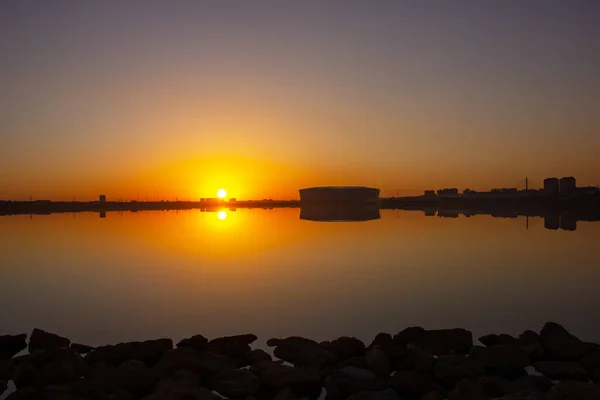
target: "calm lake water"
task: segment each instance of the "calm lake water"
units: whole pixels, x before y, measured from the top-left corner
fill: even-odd
[[[29,333],[36,327],[64,335],[78,342],[94,345],[166,337],[176,340],[199,333],[210,337],[250,332],[259,335],[259,346],[271,337],[300,335],[322,341],[349,334],[369,342],[378,332],[395,333],[407,326],[420,325],[427,328],[466,327],[478,335],[494,332],[517,334],[528,328],[539,330],[547,319],[561,323],[584,340],[600,340],[600,260],[600,223],[579,223],[576,231],[546,230],[542,219],[530,218],[527,230],[525,218],[506,219],[483,216],[448,218],[425,216],[423,212],[382,210],[380,219],[364,222],[327,223],[299,220],[300,209],[239,210],[220,213],[194,211],[108,213],[104,219],[93,213],[0,217],[0,333]]]

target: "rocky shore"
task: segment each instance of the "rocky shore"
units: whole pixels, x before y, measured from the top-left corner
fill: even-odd
[[[470,331],[463,329],[428,330],[412,326],[394,335],[380,332],[369,345],[351,336],[319,343],[306,338],[294,337],[268,340],[267,345],[272,348],[272,355],[260,349],[252,349],[251,344],[257,340],[256,335],[248,334],[210,339],[196,335],[174,344],[170,338],[103,346],[95,348],[71,342],[66,338],[36,328],[28,338],[26,334],[0,336],[0,393],[5,391],[10,380],[17,388],[7,398],[11,400],[47,399],[148,400],[217,400],[224,398],[251,400],[284,400],[324,398],[328,400],[430,400],[495,399],[600,400],[600,345],[579,340],[559,324],[548,322],[539,333],[529,330],[516,337],[505,334],[492,334],[481,337],[476,345]],[[16,356],[27,348],[29,354]]]

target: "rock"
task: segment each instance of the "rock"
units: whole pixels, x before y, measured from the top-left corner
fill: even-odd
[[[519,340],[507,334],[502,334],[498,335],[494,334],[491,334],[480,337],[479,340],[482,344],[486,346],[507,345],[516,345],[520,343]]]
[[[446,390],[435,382],[432,374],[428,374],[404,371],[402,372],[398,372],[391,377],[390,385],[401,397],[411,400],[419,400],[424,396],[433,392],[441,393],[442,397],[446,397]]]
[[[409,344],[414,343],[422,339],[426,332],[424,328],[420,327],[409,327],[400,332],[393,337],[395,344],[401,346],[405,347]]]
[[[421,399],[422,400],[442,400],[444,399],[443,395],[439,392],[435,391],[433,391],[424,395]]]
[[[198,351],[202,351],[206,349],[209,340],[202,335],[198,334],[193,336],[189,338],[183,339],[177,343],[177,347],[186,347],[191,348]]]
[[[367,369],[359,368],[351,366],[346,366],[339,369],[339,372],[353,379],[362,380],[368,380],[366,381],[374,380],[377,378],[376,374],[372,371]]]
[[[260,361],[262,361],[266,360],[271,361],[272,359],[271,355],[261,349],[254,349],[249,352],[246,356],[247,363],[248,365],[252,365]]]
[[[554,380],[582,380],[584,381],[588,379],[588,373],[581,365],[575,362],[547,361],[540,361],[533,364],[535,369],[541,373]]]
[[[136,360],[129,360],[116,367],[106,363],[99,363],[93,369],[93,380],[108,385],[117,387],[127,391],[138,397],[149,394],[153,391],[158,380],[155,372],[147,367],[143,362]]]
[[[158,339],[139,342],[128,342],[98,347],[86,355],[85,360],[91,365],[101,362],[105,362],[109,364],[117,366],[128,360],[137,360],[143,362],[147,367],[152,367],[169,351],[173,348],[173,343],[171,339]]]
[[[541,341],[548,354],[554,359],[559,360],[577,360],[586,354],[589,348],[586,344],[568,332],[565,328],[558,324],[552,322],[548,322],[544,326],[540,334]]]
[[[399,371],[407,371],[414,370],[418,372],[432,372],[435,361],[433,355],[427,353],[417,348],[409,348],[395,355],[395,369]]]
[[[501,345],[497,346],[491,346],[483,348],[475,357],[490,373],[511,377],[516,373],[521,375],[524,368],[530,364],[529,358],[526,352],[521,347],[513,345]]]
[[[64,347],[69,347],[70,343],[70,340],[55,334],[44,331],[36,328],[32,332],[29,343],[29,352],[31,353],[38,349],[43,350],[52,350]]]
[[[221,398],[210,390],[200,386],[200,376],[189,371],[179,371],[172,376],[159,381],[153,393],[143,399],[146,400],[185,400],[189,399],[204,400],[221,400]]]
[[[386,378],[378,377],[370,370],[350,366],[346,366],[338,370],[333,371],[325,380],[324,385],[329,400],[334,399],[344,399],[351,395],[366,391],[374,391],[386,389],[388,381]]]
[[[293,400],[297,399],[295,394],[291,389],[287,388],[282,388],[276,395],[273,399],[274,400]]]
[[[34,385],[36,383],[35,379],[36,375],[36,369],[28,363],[22,362],[17,365],[14,370],[11,377],[14,383],[17,388],[21,388]]]
[[[358,339],[354,337],[341,337],[331,342],[324,342],[320,344],[324,349],[338,357],[343,360],[353,357],[359,357],[364,356],[366,348],[364,343]]]
[[[82,344],[74,343],[72,343],[70,347],[75,351],[80,354],[84,354],[88,353],[93,350],[94,350],[94,347]]]
[[[473,382],[467,379],[461,379],[456,385],[453,390],[448,393],[448,400],[487,400],[488,398],[481,390],[480,388],[473,384]]]
[[[289,366],[283,365],[282,361],[262,360],[250,366],[250,371],[258,375],[260,375],[268,370],[289,368]]]
[[[13,373],[12,379],[17,387],[21,387],[33,385],[39,386],[68,383],[79,379],[89,373],[89,368],[78,353],[69,348],[63,347],[44,352],[37,352],[30,355],[26,360],[19,363]]]
[[[586,355],[579,360],[579,364],[587,370],[591,375],[595,371],[600,369],[600,351],[595,351]]]
[[[551,400],[600,400],[600,385],[596,385],[592,383],[572,381],[564,381],[553,387],[548,393],[548,398]]]
[[[434,355],[443,355],[453,353],[467,353],[473,345],[472,333],[470,331],[462,329],[443,329],[439,330],[426,330],[424,335],[413,343],[422,349],[427,351]]]
[[[36,400],[40,397],[37,396],[37,391],[34,387],[28,386],[30,387],[24,387],[17,390],[9,395],[6,399],[7,400]]]
[[[541,342],[541,340],[540,335],[535,332],[531,330],[527,330],[520,334],[519,337],[519,341],[521,345],[528,345]]]
[[[540,336],[536,332],[528,330],[519,335],[519,341],[522,348],[527,353],[531,360],[539,360],[543,358],[545,354],[545,349],[542,344]]]
[[[228,371],[216,374],[211,377],[208,382],[208,386],[222,395],[231,398],[243,398],[250,395],[256,395],[261,384],[260,379],[252,372],[246,369],[240,369],[238,370]]]
[[[298,396],[305,396],[316,399],[320,394],[322,390],[322,383],[323,379],[321,371],[314,367],[302,367],[294,368],[287,366],[282,366],[266,370],[261,375],[262,380],[269,388],[278,390],[287,387],[293,391]]]
[[[331,364],[335,362],[336,356],[323,348],[316,342],[311,340],[299,337],[289,337],[285,339],[271,339],[266,343],[270,346],[276,346],[274,352],[275,357],[293,364],[297,366],[322,366]]]
[[[447,387],[452,387],[459,381],[466,378],[474,380],[484,375],[485,370],[481,364],[476,360],[464,355],[448,355],[437,358],[433,370],[436,381]]]
[[[0,335],[0,360],[5,360],[10,359],[21,351],[27,347],[26,338],[27,340],[27,334],[20,334],[18,335]]]
[[[509,393],[524,393],[545,392],[549,390],[552,386],[550,379],[544,376],[535,376],[529,375],[517,379],[510,382]]]
[[[503,396],[511,392],[511,382],[505,379],[499,377],[489,376],[484,376],[477,379],[475,385],[479,391],[489,398],[494,398]]]
[[[374,372],[378,375],[383,376],[389,375],[392,368],[391,363],[386,354],[377,346],[373,346],[366,350],[365,356],[365,360],[367,368]]]
[[[5,380],[0,380],[0,396],[6,391],[8,384],[9,383]]]
[[[354,357],[341,361],[338,365],[339,369],[347,366],[360,368],[365,369],[367,369],[367,366],[366,361],[364,357]]]
[[[234,359],[207,351],[200,352],[191,348],[183,347],[178,347],[167,352],[161,359],[155,367],[159,377],[167,377],[181,370],[188,370],[203,375],[209,375],[228,371],[236,369],[237,365]]]
[[[394,347],[396,347],[394,340],[390,334],[386,333],[378,333],[369,346],[370,347],[375,346],[379,346],[386,354],[390,355],[393,351]]]
[[[0,360],[0,380],[9,380],[11,377],[14,367],[14,360]]]
[[[350,396],[347,400],[400,400],[396,393],[391,389],[387,389],[380,391],[367,391]]]
[[[113,400],[134,400],[134,396],[130,393],[122,389],[117,388],[113,386],[102,384],[102,383],[85,378],[86,379],[81,379],[68,384],[67,386],[70,390],[70,393],[78,399]]]
[[[243,334],[245,335],[228,336],[214,339],[208,342],[207,347],[208,350],[214,353],[234,358],[244,358],[251,350],[250,344],[257,340],[257,336],[252,334]]]

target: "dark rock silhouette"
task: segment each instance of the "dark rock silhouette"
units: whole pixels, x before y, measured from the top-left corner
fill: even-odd
[[[494,373],[502,376],[511,377],[518,375],[523,375],[522,370],[530,364],[530,360],[526,352],[521,347],[514,345],[500,345],[494,346],[485,347],[478,351],[475,358],[485,367],[488,372]]]
[[[409,371],[397,372],[391,379],[390,386],[397,391],[400,396],[412,400],[420,399],[427,394],[433,392],[440,393],[441,397],[446,397],[446,389],[438,384],[435,380],[433,375]]]
[[[257,340],[256,336],[252,334],[246,334],[244,335],[240,335],[217,338],[209,341],[207,345],[207,349],[212,352],[234,358],[244,358],[251,350],[250,344]]]
[[[466,353],[473,345],[472,333],[470,331],[463,329],[442,329],[440,330],[431,330],[425,331],[423,335],[410,343],[415,345],[429,352],[434,355],[441,355],[453,353]]]
[[[154,389],[158,380],[155,372],[146,366],[143,362],[136,360],[128,360],[117,366],[112,365],[102,362],[95,365],[92,369],[93,380],[100,383],[122,389],[138,397],[150,394]]]
[[[201,351],[205,350],[207,347],[208,341],[209,340],[202,335],[195,335],[189,338],[183,339],[177,343],[177,347],[186,347]]]
[[[94,347],[82,344],[74,343],[72,343],[70,347],[77,352],[81,354],[85,354],[95,349]]]
[[[565,381],[559,383],[548,392],[548,396],[550,400],[567,400],[571,399],[592,400],[596,400],[600,398],[600,385],[585,382],[569,381]]]
[[[207,388],[200,386],[201,380],[200,375],[194,373],[186,370],[182,370],[177,372],[171,376],[160,380],[157,384],[153,393],[143,399],[145,400],[184,399],[221,400],[222,399]]]
[[[475,380],[485,374],[485,370],[482,364],[475,359],[461,354],[455,355],[445,355],[437,358],[434,366],[433,373],[436,381],[449,388],[453,387],[457,382],[463,379],[468,379]]]
[[[398,396],[394,391],[390,389],[379,391],[367,391],[353,395],[348,398],[350,400],[400,400]]]
[[[342,359],[347,359],[353,357],[359,357],[364,356],[366,348],[364,343],[358,339],[354,337],[341,337],[330,342],[323,342],[320,344],[324,349]]]
[[[207,383],[209,387],[223,395],[230,398],[244,398],[248,396],[256,395],[261,385],[261,380],[253,373],[249,370],[245,369],[238,369],[215,374],[209,378]]]
[[[36,352],[31,354],[18,364],[12,375],[12,379],[17,387],[32,386],[41,386],[68,383],[79,379],[89,373],[89,368],[79,354],[71,349],[63,347],[53,349],[43,352]]]
[[[119,365],[128,360],[137,360],[142,362],[149,367],[153,367],[162,357],[164,354],[173,348],[173,343],[171,339],[158,339],[139,342],[128,342],[105,346],[98,347],[86,355],[85,359],[91,365],[100,362],[105,362],[114,365]]]
[[[275,346],[274,353],[276,357],[289,362],[297,366],[322,366],[333,362],[337,358],[333,354],[323,348],[316,342],[309,339],[298,337],[290,337],[285,339],[270,339],[267,343],[268,346]]]
[[[389,375],[392,370],[392,364],[390,360],[384,351],[378,346],[372,346],[366,350],[365,357],[365,362],[368,369],[372,371],[376,374],[381,376],[385,376]]]
[[[249,365],[253,365],[260,361],[271,361],[272,359],[271,355],[264,351],[265,350],[258,349],[254,349],[249,352],[246,356],[247,364]]]
[[[29,351],[32,352],[36,350],[51,350],[63,347],[69,347],[70,343],[70,340],[55,334],[44,331],[36,328],[33,331],[30,338],[29,347]]]
[[[0,396],[7,388],[8,382],[5,380],[0,380]]]
[[[418,372],[424,372],[428,373],[432,372],[435,361],[435,359],[433,355],[417,348],[409,348],[395,352],[395,368],[400,371],[405,370],[414,370]]]
[[[587,372],[579,363],[574,362],[554,361],[540,361],[533,364],[536,370],[545,375],[551,379],[565,380],[577,380],[586,381],[590,378]]]
[[[588,373],[592,374],[596,371],[600,371],[600,350],[596,350],[587,354],[579,360],[579,364],[586,369]]]
[[[505,334],[495,335],[497,334],[489,334],[479,338],[479,341],[486,346],[505,345],[518,344],[519,340],[509,335]]]
[[[540,334],[540,338],[543,345],[550,357],[553,357],[558,360],[576,360],[585,355],[589,348],[586,344],[570,333],[562,326],[552,322],[548,322],[544,326]]]
[[[4,335],[0,336],[0,360],[5,360],[11,358],[27,347],[26,338],[27,340],[27,334],[20,334],[18,335]]]
[[[167,351],[155,367],[160,377],[167,377],[180,370],[188,370],[203,375],[224,372],[236,369],[237,365],[236,361],[231,358],[207,351],[198,351],[191,348],[182,347]]]

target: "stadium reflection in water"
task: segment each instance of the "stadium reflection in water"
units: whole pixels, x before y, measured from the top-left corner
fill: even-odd
[[[353,205],[342,205],[338,206],[334,205],[324,206],[302,206],[300,210],[300,219],[305,220],[323,222],[355,222],[375,220],[380,218],[380,212],[377,205]]]

